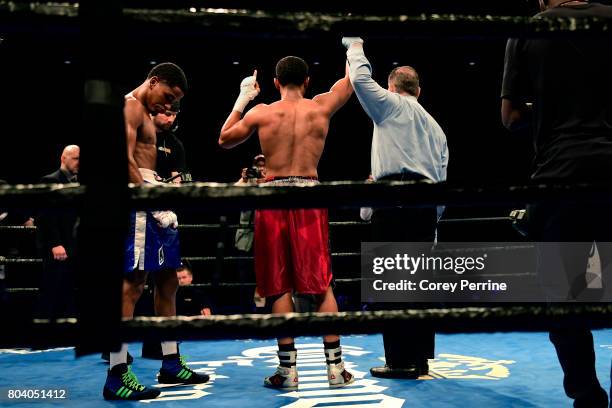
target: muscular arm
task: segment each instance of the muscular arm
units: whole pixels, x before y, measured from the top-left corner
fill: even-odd
[[[232,148],[244,142],[256,131],[258,126],[257,119],[258,114],[261,110],[264,104],[259,104],[252,109],[241,119],[241,113],[235,110],[231,112],[221,130],[218,142],[220,146],[226,149]]]
[[[138,169],[138,165],[134,157],[134,153],[136,146],[138,129],[142,124],[142,119],[143,115],[138,106],[139,102],[134,100],[126,100],[124,111],[126,133],[128,156],[128,170],[129,182],[137,184],[142,184],[144,181]]]
[[[353,88],[350,81],[348,64],[345,65],[345,76],[334,84],[331,88],[329,92],[317,95],[312,100],[324,106],[331,116],[347,102],[353,93]]]

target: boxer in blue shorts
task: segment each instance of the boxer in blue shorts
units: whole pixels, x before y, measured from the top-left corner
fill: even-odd
[[[129,234],[126,243],[125,274],[129,276],[136,270],[156,273],[165,269],[170,269],[174,272],[181,265],[180,248],[177,228],[178,224],[176,215],[170,211],[139,211],[131,213]],[[161,184],[155,172],[149,169],[139,168],[140,173],[144,180],[144,184]]]
[[[176,316],[176,303],[175,299],[178,283],[175,270],[180,264],[176,215],[171,211],[139,211],[132,214],[131,230],[126,243],[126,261],[123,288],[122,317],[132,319],[136,303],[142,294],[148,273],[153,273],[155,285],[154,301],[156,316]],[[158,183],[155,172],[157,155],[156,144],[156,130],[150,115],[163,114],[170,110],[173,103],[179,101],[187,90],[187,81],[181,68],[171,63],[162,63],[153,68],[144,82],[125,97],[124,113],[128,151],[129,182],[136,184]],[[140,400],[156,398],[161,390],[142,386],[127,364],[127,344],[123,344],[119,351],[110,353],[110,367],[103,390],[103,398],[115,400]],[[192,371],[179,354],[176,341],[162,342],[163,361],[157,379],[160,384],[200,384],[208,381],[209,377]]]

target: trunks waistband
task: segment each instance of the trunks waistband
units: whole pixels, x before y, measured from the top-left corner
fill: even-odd
[[[274,181],[295,180],[316,181],[318,181],[318,177],[310,176],[276,176],[272,177],[266,177],[264,181],[265,182]]]
[[[262,184],[279,185],[314,185],[319,183],[318,179],[317,177],[301,176],[278,176],[276,177],[266,177]]]

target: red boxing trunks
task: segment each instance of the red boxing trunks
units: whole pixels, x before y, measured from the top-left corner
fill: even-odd
[[[259,292],[264,298],[294,291],[303,294],[324,294],[330,285],[332,278],[328,231],[328,209],[288,209],[286,210],[257,210],[255,216],[255,227],[254,248],[256,279]],[[301,177],[266,178],[265,184],[273,186],[301,186],[319,184],[315,178]]]

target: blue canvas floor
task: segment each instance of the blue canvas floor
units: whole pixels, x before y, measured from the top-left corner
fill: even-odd
[[[159,398],[148,402],[107,402],[102,399],[102,388],[106,374],[106,363],[96,355],[75,359],[73,349],[62,349],[39,352],[23,350],[0,350],[0,406],[31,407],[50,407],[71,406],[78,407],[145,406],[150,403],[152,407],[283,407],[300,408],[323,407],[359,407],[363,408],[386,407],[428,407],[435,408],[458,407],[571,407],[571,401],[565,397],[562,387],[562,375],[553,347],[545,333],[506,333],[502,334],[462,334],[437,336],[436,359],[430,363],[431,376],[417,381],[376,379],[370,376],[368,368],[381,364],[384,354],[381,335],[343,337],[343,353],[348,366],[358,379],[354,385],[339,389],[329,389],[326,382],[324,359],[320,340],[316,338],[298,338],[299,391],[293,392],[280,392],[262,387],[263,376],[272,374],[277,363],[274,340],[183,342],[180,349],[193,369],[211,374],[211,383],[198,386],[165,386]],[[612,330],[594,331],[598,376],[605,389],[610,389],[610,365],[612,358]],[[12,401],[6,399],[7,389],[65,389],[67,398],[62,400]],[[133,370],[143,384],[153,384],[160,362],[136,357]],[[132,354],[139,357],[141,344],[130,344]]]

